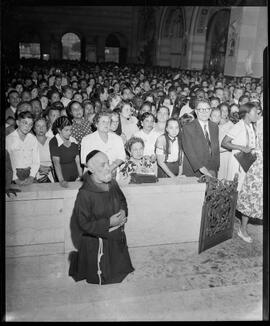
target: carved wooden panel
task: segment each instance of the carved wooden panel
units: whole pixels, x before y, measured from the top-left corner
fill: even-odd
[[[231,238],[233,234],[234,220],[238,191],[237,193],[238,178],[238,174],[236,174],[233,181],[221,180],[204,176],[198,182],[206,182],[207,184],[204,201],[202,209],[202,215],[199,242],[199,247],[198,251],[199,253]]]

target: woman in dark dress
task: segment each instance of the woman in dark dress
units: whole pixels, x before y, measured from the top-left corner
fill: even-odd
[[[50,152],[54,166],[57,178],[61,186],[66,187],[68,186],[68,181],[74,181],[78,179],[82,176],[82,168],[81,170],[77,141],[71,136],[72,128],[72,121],[68,117],[62,116],[57,118],[53,124],[52,130],[55,135],[50,141],[49,144]]]
[[[76,281],[85,280],[89,283],[100,284],[119,283],[130,273],[134,271],[130,258],[124,230],[124,225],[127,221],[128,212],[126,199],[115,180],[111,176],[108,158],[104,153],[97,150],[93,150],[86,156],[86,165],[89,171],[85,173],[83,185],[79,190],[75,203],[70,225],[71,231],[71,235],[74,246],[78,251],[71,252],[70,257],[70,264],[69,275]]]

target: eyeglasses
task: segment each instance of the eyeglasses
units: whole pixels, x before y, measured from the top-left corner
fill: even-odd
[[[208,112],[212,109],[210,108],[200,108],[202,109],[197,109],[198,112]]]

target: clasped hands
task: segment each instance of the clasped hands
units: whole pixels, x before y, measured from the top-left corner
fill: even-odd
[[[247,146],[241,146],[241,151],[245,153],[251,153],[253,156],[256,152],[255,148]]]
[[[17,188],[7,188],[6,191],[5,190],[7,196],[12,199],[16,197],[17,197],[17,193],[20,192],[21,192],[21,190]]]
[[[120,226],[124,225],[127,221],[127,219],[125,211],[122,209],[121,208],[119,212],[115,214],[110,217],[110,225],[111,227]]]
[[[216,175],[215,171],[211,170],[206,169],[208,168],[203,167],[198,170],[202,173],[202,174],[210,177],[214,177],[215,179]]]

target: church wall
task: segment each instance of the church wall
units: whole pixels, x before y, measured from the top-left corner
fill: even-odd
[[[158,34],[158,39],[157,46],[158,44],[157,55],[157,65],[164,66],[170,66],[175,68],[178,67],[183,67],[186,65],[186,61],[187,51],[186,52],[185,47],[187,40],[188,31],[190,24],[191,17],[192,15],[193,7],[182,7],[183,15],[183,37],[177,37],[173,36],[169,37],[163,37],[163,31],[166,19],[166,14],[170,7],[170,6],[163,8],[164,11],[162,19],[160,21],[161,27]]]
[[[233,8],[231,13],[230,24],[234,26],[230,28],[229,34],[229,38],[226,55],[225,68],[224,74],[231,76],[242,76],[249,75],[255,77],[261,77],[263,74],[263,51],[267,44],[267,12],[266,7],[241,7],[239,8]],[[234,37],[235,39],[235,47],[232,52],[230,40]],[[232,35],[233,31],[233,27],[237,30],[235,32],[236,35]]]
[[[102,61],[104,58],[104,48],[106,39],[109,34],[114,32],[122,34],[122,43],[127,43],[123,45],[129,48],[128,59],[135,53],[131,51],[133,39],[133,10],[131,6],[109,6],[97,7],[99,6],[86,7],[74,6],[76,7],[65,6],[61,7],[55,6],[50,7],[17,7],[10,12],[7,22],[6,29],[12,33],[5,40],[7,51],[15,58],[19,57],[18,45],[21,35],[21,31],[26,28],[30,29],[34,28],[40,39],[41,47],[41,53],[49,53],[52,59],[62,59],[61,44],[61,38],[65,33],[70,32],[76,33],[81,39],[85,40],[85,46],[96,46],[97,57]],[[31,39],[31,31],[28,33]]]
[[[146,41],[140,31],[143,22],[140,17],[138,6],[94,6],[90,7],[50,6],[46,7],[17,7],[9,12],[7,20],[4,25],[7,32],[3,37],[3,48],[7,58],[12,60],[19,58],[19,41],[31,42],[34,37],[40,39],[41,55],[45,53],[50,54],[50,59],[62,59],[61,37],[68,32],[76,33],[80,37],[82,46],[82,59],[86,57],[101,62],[105,60],[104,48],[107,36],[111,33],[115,33],[120,41],[120,46],[127,49],[127,63],[137,63],[140,52]],[[154,42],[150,44],[154,50],[152,64],[163,66],[179,67],[183,69],[203,69],[208,49],[206,45],[207,28],[209,21],[218,10],[224,9],[224,7],[182,7],[184,20],[184,29],[182,38],[170,37],[163,37],[163,29],[167,11],[171,7],[153,7],[155,18],[155,31]],[[250,63],[254,76],[258,77],[262,76],[263,51],[267,43],[267,12],[266,7],[230,7],[230,24],[236,22],[234,51],[233,55],[229,55],[229,43],[233,29],[229,26],[224,75],[239,76],[245,75]]]
[[[188,42],[189,42],[189,59],[187,64],[187,68],[190,69],[200,70],[203,68],[204,54],[205,46],[206,32],[206,28],[209,15],[209,9],[204,7],[199,7],[197,11],[195,11],[192,18],[193,20],[193,28],[194,29],[190,30]]]

